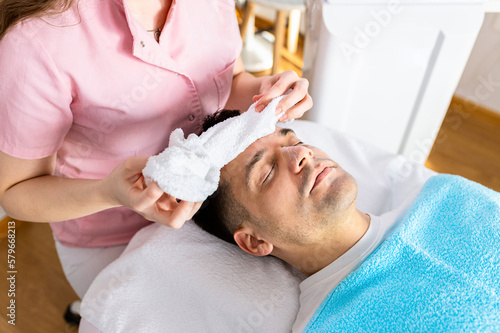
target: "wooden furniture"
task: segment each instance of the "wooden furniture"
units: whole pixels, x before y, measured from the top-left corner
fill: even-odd
[[[285,38],[287,27],[287,17],[288,19],[288,36],[286,52],[292,54],[296,53],[298,40],[301,15],[301,12],[305,10],[304,0],[247,0],[246,7],[244,13],[241,29],[241,34],[243,41],[248,38],[249,30],[254,28],[255,10],[256,5],[260,5],[277,10],[277,15],[274,32],[275,38],[273,49],[273,53],[272,74],[277,74],[280,58],[283,54],[283,50],[285,45]]]

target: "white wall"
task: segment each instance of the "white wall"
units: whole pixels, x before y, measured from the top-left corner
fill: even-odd
[[[486,12],[500,12],[500,0],[485,0],[484,3],[484,5]]]
[[[487,13],[483,25],[456,91],[456,94],[488,108],[500,114],[500,13]]]

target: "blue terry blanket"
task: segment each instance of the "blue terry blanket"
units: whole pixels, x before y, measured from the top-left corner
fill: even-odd
[[[398,228],[360,267],[345,279],[327,296],[306,327],[305,332],[500,332],[500,194],[461,177],[448,175],[438,175],[428,181]]]

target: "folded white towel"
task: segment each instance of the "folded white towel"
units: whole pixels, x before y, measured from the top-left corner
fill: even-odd
[[[276,123],[281,115],[275,115],[276,106],[284,96],[280,96],[272,100],[260,114],[255,111],[255,103],[244,113],[239,116],[228,119],[212,127],[200,135],[191,134],[184,140],[184,132],[179,128],[173,131],[170,136],[169,147],[158,155],[150,157],[143,172],[147,183],[155,180],[163,191],[181,200],[192,202],[201,202],[217,190],[220,174],[220,169],[235,158],[256,140],[274,132]]]

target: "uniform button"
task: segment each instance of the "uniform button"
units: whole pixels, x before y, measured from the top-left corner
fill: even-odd
[[[142,47],[145,47],[145,44],[142,40],[140,43]]]
[[[196,118],[195,117],[194,115],[190,115],[188,119],[190,120],[188,121],[192,121]]]

